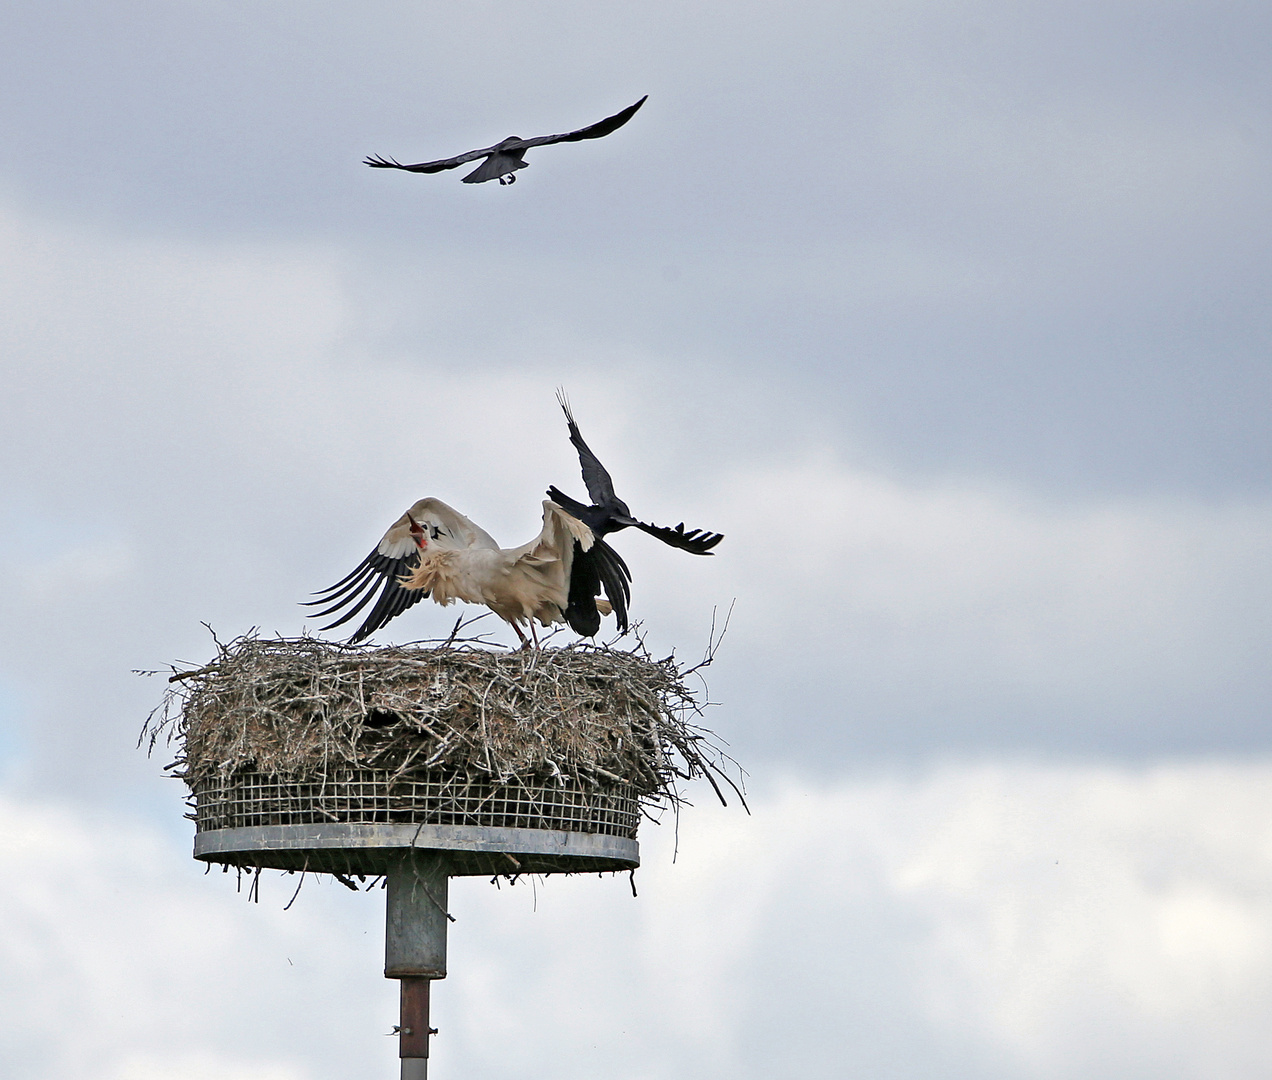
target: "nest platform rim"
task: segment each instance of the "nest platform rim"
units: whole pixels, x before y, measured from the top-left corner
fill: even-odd
[[[524,874],[627,872],[640,866],[639,842],[634,838],[589,832],[462,825],[423,825],[355,823],[331,823],[319,825],[279,825],[207,830],[195,835],[194,858],[203,862],[253,868],[320,873],[338,872],[348,875],[384,875],[395,860],[412,851],[445,854],[450,876],[484,876]]]

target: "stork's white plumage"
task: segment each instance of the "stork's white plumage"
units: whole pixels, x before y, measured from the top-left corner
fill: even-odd
[[[329,604],[318,617],[344,611],[340,619],[323,629],[331,629],[352,619],[375,597],[373,608],[351,640],[358,643],[415,602],[429,596],[444,607],[456,600],[485,605],[510,624],[524,644],[526,640],[521,627],[536,620],[545,626],[565,621],[575,541],[584,552],[595,542],[591,529],[550,501],[543,501],[543,526],[537,538],[519,547],[503,550],[485,530],[440,500],[431,498],[419,500],[387,531],[377,546],[352,573],[309,604]]]

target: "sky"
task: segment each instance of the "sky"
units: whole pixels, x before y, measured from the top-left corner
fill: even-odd
[[[1272,686],[1271,297],[1272,15],[1260,4],[955,2],[596,6],[187,2],[19,5],[0,19],[0,752],[0,1065],[7,1076],[49,1080],[90,1067],[109,1079],[313,1080],[393,1072],[393,986],[380,976],[381,899],[325,885],[265,878],[259,904],[193,861],[179,786],[134,744],[164,680],[133,673],[207,660],[217,637],[314,631],[297,602],[345,575],[408,504],[442,497],[511,546],[535,535],[546,486],[584,493],[553,391],[566,387],[582,430],[638,517],[726,533],[714,558],[696,559],[638,534],[615,539],[633,571],[633,607],[653,652],[697,659],[731,605],[730,627],[709,674],[709,723],[747,770],[750,816],[699,791],[678,825],[645,825],[636,899],[624,879],[455,884],[450,977],[436,989],[435,1074],[498,1078],[538,1057],[566,1077],[954,1076],[988,1080],[1265,1077],[1272,1059],[1262,1020],[1272,1005]],[[366,169],[368,153],[415,161],[594,122],[649,94],[642,111],[606,140],[534,149],[513,187]],[[375,637],[385,643],[446,633],[455,614],[422,603]]]

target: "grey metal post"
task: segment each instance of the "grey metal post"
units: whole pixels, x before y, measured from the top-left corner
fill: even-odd
[[[392,861],[387,877],[385,977],[401,980],[401,999],[399,1033],[399,1056],[401,1060],[401,1080],[427,1080],[430,982],[446,976],[449,864],[444,852],[412,849]]]
[[[400,1080],[427,1080],[427,1057],[422,1058],[401,1058],[401,1069]]]

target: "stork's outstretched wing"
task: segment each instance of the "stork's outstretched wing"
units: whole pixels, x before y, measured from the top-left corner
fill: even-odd
[[[491,535],[474,522],[439,499],[427,497],[414,504],[407,513],[430,531],[430,539],[437,539],[439,533],[446,537],[449,546],[454,547],[499,549],[499,545]]]
[[[468,518],[438,499],[427,498],[418,501],[386,532],[378,544],[351,573],[334,585],[316,594],[317,599],[303,603],[307,606],[328,605],[314,616],[320,618],[339,613],[339,619],[319,629],[323,631],[340,626],[354,618],[374,599],[370,612],[349,642],[358,644],[393,618],[429,595],[429,590],[403,588],[402,581],[420,564],[420,547],[412,529],[421,529],[421,537],[434,540],[444,534],[451,547],[498,547],[493,538]]]
[[[594,539],[590,529],[575,517],[553,502],[543,500],[543,526],[538,537],[517,549],[511,549],[509,553],[515,561],[533,564],[562,561],[574,545],[579,545],[585,550],[592,546]]]
[[[568,133],[536,137],[520,141],[520,145],[525,148],[556,143],[579,141],[603,137],[623,126],[641,107],[647,99],[648,94],[632,105],[613,115],[591,125]]]
[[[316,600],[304,602],[306,606],[329,605],[314,615],[317,619],[341,612],[337,620],[319,629],[325,631],[340,626],[354,618],[374,599],[371,611],[350,640],[352,644],[364,640],[390,620],[427,596],[427,592],[404,589],[399,581],[419,564],[420,550],[411,531],[411,520],[405,513],[385,534],[377,545],[350,574],[334,585],[316,594]]]
[[[598,538],[593,547],[603,590],[613,609],[619,630],[624,633],[628,628],[627,608],[630,601],[630,571],[622,557],[605,541]]]

